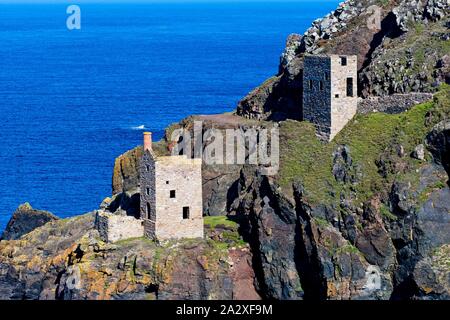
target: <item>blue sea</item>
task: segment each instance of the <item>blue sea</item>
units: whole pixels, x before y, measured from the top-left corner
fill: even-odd
[[[68,30],[66,26],[66,4],[2,4],[0,0],[0,231],[4,228],[12,213],[20,203],[30,202],[33,207],[50,211],[62,218],[94,210],[105,197],[111,194],[112,169],[117,156],[141,143],[142,129],[154,131],[156,139],[162,138],[164,127],[191,114],[215,114],[233,110],[239,100],[260,83],[277,72],[279,59],[289,33],[303,33],[313,21],[334,9],[339,1],[292,2],[200,3],[81,4],[81,30]]]

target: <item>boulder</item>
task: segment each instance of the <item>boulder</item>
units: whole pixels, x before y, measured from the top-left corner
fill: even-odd
[[[416,146],[412,154],[413,159],[414,158],[422,161],[425,160],[425,148],[423,144],[418,144],[420,145]]]

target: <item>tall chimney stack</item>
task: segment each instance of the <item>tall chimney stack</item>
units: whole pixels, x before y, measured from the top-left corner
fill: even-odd
[[[150,132],[144,132],[144,151],[152,151],[152,133]]]

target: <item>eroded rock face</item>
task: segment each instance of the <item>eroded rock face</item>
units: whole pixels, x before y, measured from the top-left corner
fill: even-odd
[[[345,226],[334,225],[334,210],[325,206],[311,207],[303,201],[302,188],[299,184],[294,189],[295,204],[280,192],[277,186],[269,179],[258,174],[252,175],[251,170],[243,170],[242,184],[240,200],[234,208],[237,215],[247,219],[247,227],[243,230],[250,242],[254,258],[253,264],[258,281],[258,288],[265,298],[274,299],[310,299],[314,300],[337,299],[388,299],[393,289],[390,271],[395,260],[394,250],[388,234],[384,228],[379,216],[373,217],[374,213],[368,213],[364,223],[366,224],[363,232],[357,231],[356,243],[346,239],[340,229]]]
[[[254,274],[251,265],[251,255],[248,249],[244,246],[225,249],[205,240],[189,240],[158,245],[152,241],[142,238],[108,244],[101,242],[94,227],[94,212],[79,217],[51,222],[17,240],[0,242],[0,299],[146,299],[260,299],[254,287]]]
[[[13,215],[8,223],[6,228],[1,237],[0,240],[13,240],[17,239],[39,227],[40,227],[51,221],[57,220],[58,218],[49,212],[38,210],[33,209],[30,204],[26,203],[27,204],[20,205]]]
[[[143,151],[142,147],[137,147],[133,149],[128,151],[122,155],[116,158],[113,172],[112,181],[112,191],[113,195],[129,191],[136,189],[139,184],[139,162]]]
[[[430,93],[410,93],[408,94],[396,94],[384,96],[375,96],[369,97],[365,99],[360,99],[358,103],[358,113],[364,114],[368,114],[372,112],[381,112],[391,114],[398,114],[406,111],[410,109],[414,106],[432,100],[434,96]]]
[[[258,281],[259,291],[265,298],[280,299],[302,299],[304,293],[301,285],[296,262],[296,232],[297,220],[295,208],[286,201],[280,206],[281,195],[275,190],[266,177],[258,175],[253,177],[250,167],[247,172],[243,171],[240,183],[242,192],[239,200],[234,208],[238,216],[245,218],[245,222],[242,226],[244,237],[250,241],[252,250],[255,254],[253,264]]]

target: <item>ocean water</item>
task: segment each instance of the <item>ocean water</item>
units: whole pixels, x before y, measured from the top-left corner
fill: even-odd
[[[0,4],[0,231],[4,228],[11,214],[20,203],[29,202],[36,208],[51,211],[62,218],[90,211],[97,208],[102,199],[111,194],[111,180],[114,158],[141,143],[142,128],[153,131],[157,139],[161,138],[165,127],[191,114],[212,114],[233,110],[239,100],[260,83],[277,72],[279,57],[284,47],[286,38],[291,32],[303,33],[315,18],[322,16],[335,8],[338,1],[319,2],[257,3],[95,4],[81,4],[82,21],[81,30],[69,31],[66,27],[66,4]]]

